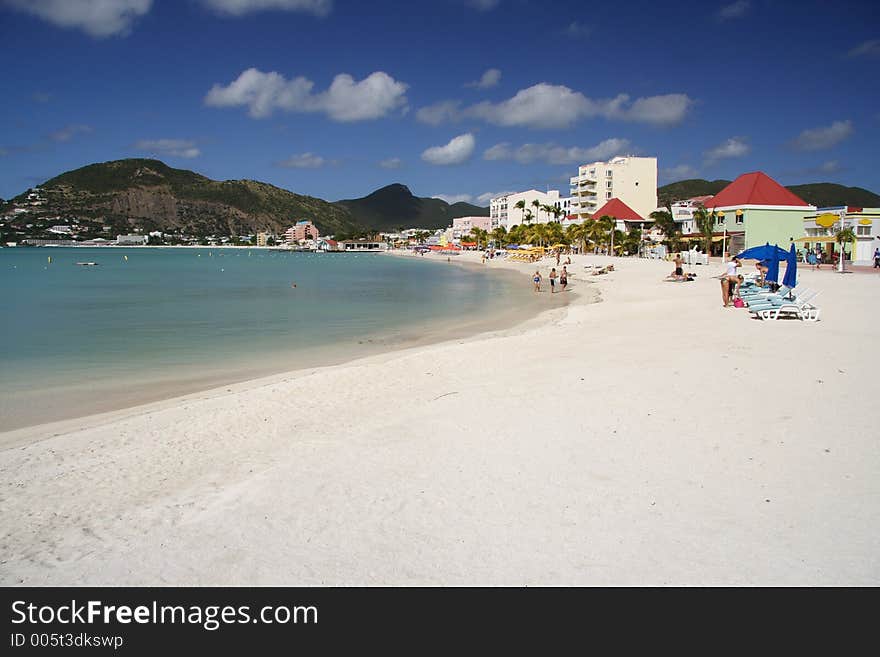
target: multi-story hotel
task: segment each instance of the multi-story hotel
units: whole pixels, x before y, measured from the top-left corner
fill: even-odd
[[[509,194],[492,199],[490,203],[490,213],[491,225],[493,229],[500,226],[509,229],[516,225],[524,223],[527,216],[530,224],[545,223],[554,219],[553,215],[546,212],[540,207],[536,208],[533,204],[536,199],[541,206],[559,206],[561,201],[558,190],[550,190],[543,192],[532,189],[527,191]],[[522,210],[516,206],[519,201],[525,201],[525,206]]]
[[[305,239],[310,239],[317,240],[319,236],[318,228],[309,220],[299,221],[285,232],[285,238],[287,243],[291,245]]]
[[[657,157],[642,157],[620,156],[605,162],[596,162],[579,166],[578,175],[570,178],[571,194],[576,200],[572,203],[571,214],[576,214],[581,220],[594,214],[597,209],[613,198],[619,199],[642,216],[646,217],[657,208]]]

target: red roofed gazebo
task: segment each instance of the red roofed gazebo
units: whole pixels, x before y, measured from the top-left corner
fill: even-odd
[[[612,198],[592,215],[594,219],[604,216],[608,216],[620,220],[630,222],[643,222],[648,221],[618,198]]]

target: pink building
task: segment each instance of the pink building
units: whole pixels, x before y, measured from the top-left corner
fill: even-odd
[[[307,239],[317,240],[319,236],[318,230],[314,224],[309,220],[299,221],[285,232],[285,239],[288,244],[292,244],[299,241]]]
[[[478,228],[487,231],[491,231],[491,218],[488,216],[469,216],[454,218],[452,226],[453,235],[457,237],[468,234],[472,228]]]

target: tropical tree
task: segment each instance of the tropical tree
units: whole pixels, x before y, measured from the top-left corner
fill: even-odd
[[[431,234],[427,231],[416,231],[414,236],[418,244],[423,244],[427,237]]]
[[[498,247],[503,248],[508,241],[508,231],[502,226],[494,228],[491,234],[492,238],[495,242]]]
[[[488,232],[485,230],[477,227],[471,229],[471,235],[475,238],[477,245],[478,250],[487,244]]]
[[[568,243],[577,242],[580,244],[580,252],[583,253],[586,251],[587,243],[589,241],[589,237],[586,223],[579,224],[574,224],[567,227],[565,233]]]
[[[515,208],[519,209],[523,212],[523,216],[525,216],[525,212],[526,202],[524,199],[520,199],[514,206]]]
[[[852,228],[842,228],[835,233],[835,238],[840,247],[840,272],[845,271],[845,244],[848,243],[852,244],[856,239],[856,235]]]
[[[564,231],[561,225],[555,221],[550,223],[546,224],[548,235],[548,243],[552,245],[562,243],[567,243]]]
[[[520,244],[527,242],[527,233],[528,227],[524,224],[517,224],[510,229],[508,233],[508,243]]]
[[[598,246],[605,241],[608,231],[604,223],[597,219],[590,219],[584,222],[584,233],[587,240],[594,244],[594,252],[598,252]]]
[[[523,223],[530,224],[534,216],[531,210],[530,209],[526,209],[524,213],[523,219]]]
[[[712,236],[715,228],[715,218],[714,213],[707,212],[703,207],[695,209],[693,216],[697,230],[702,236],[704,241],[706,255],[711,255]]]
[[[608,251],[609,255],[613,255],[614,249],[614,233],[616,225],[616,218],[606,215],[602,215],[596,222],[601,226],[603,237],[606,236],[610,237]]]
[[[654,222],[654,226],[664,233],[670,251],[678,251],[679,242],[681,235],[681,227],[679,223],[675,221],[670,206],[665,210],[659,210],[652,212],[649,216]]]
[[[542,208],[542,205],[538,199],[534,199],[531,204],[535,209],[535,215],[536,219],[539,219],[539,213]]]
[[[556,210],[555,206],[547,204],[541,204],[540,209],[545,212],[545,214],[548,218],[552,215],[554,215],[554,211]]]
[[[529,228],[528,238],[531,243],[537,242],[539,246],[543,246],[547,243],[549,235],[547,224],[537,224]]]

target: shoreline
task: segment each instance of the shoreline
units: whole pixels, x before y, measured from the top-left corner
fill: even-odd
[[[13,424],[10,428],[0,431],[0,450],[19,446],[73,429],[80,430],[118,419],[139,415],[197,398],[211,397],[268,385],[279,380],[290,380],[321,369],[338,367],[451,342],[478,338],[541,325],[541,316],[565,306],[565,302],[556,307],[542,308],[536,304],[525,309],[512,308],[502,311],[497,309],[491,316],[478,319],[469,317],[463,322],[453,316],[436,323],[429,333],[413,338],[411,330],[404,329],[408,337],[387,337],[388,331],[363,339],[357,347],[326,346],[310,350],[309,354],[296,354],[303,361],[292,367],[257,367],[229,372],[178,377],[153,383],[137,382],[127,404],[120,399],[109,408],[97,402],[92,402],[92,409],[79,415],[70,415],[32,424]],[[455,265],[474,272],[485,269],[478,263],[479,255],[474,253],[460,261],[452,261]],[[514,277],[523,272],[513,263],[506,263],[487,275]],[[426,256],[419,259],[431,266],[445,265],[439,257]],[[579,297],[575,288],[565,295],[572,302]],[[407,257],[408,253],[387,252],[384,256]],[[391,335],[397,334],[399,329],[393,328]]]
[[[880,390],[865,351],[875,340],[877,277],[833,277],[799,269],[801,284],[822,291],[820,322],[751,320],[745,310],[721,307],[716,267],[697,267],[697,280],[685,284],[665,282],[671,263],[615,257],[613,273],[588,279],[582,265],[612,262],[600,256],[583,256],[572,270],[602,296],[602,303],[570,303],[515,329],[385,354],[211,395],[195,395],[98,424],[68,427],[38,441],[0,451],[0,481],[6,522],[0,528],[0,583],[11,585],[588,585],[877,585],[880,581],[880,459],[870,412],[838,413]],[[815,357],[817,343],[827,346],[822,358]]]

